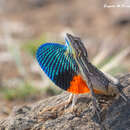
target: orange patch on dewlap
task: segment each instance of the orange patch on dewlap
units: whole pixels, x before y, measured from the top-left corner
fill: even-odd
[[[81,94],[90,92],[90,91],[87,85],[83,79],[82,79],[80,75],[76,75],[76,77],[75,75],[70,83],[70,87],[66,90],[68,91],[75,94]]]
[[[69,92],[73,93],[74,94],[78,94],[89,93],[90,91],[90,90],[85,82],[80,75],[76,75],[76,77],[75,75],[70,83],[70,87],[66,90]],[[103,94],[103,92],[99,90],[94,89],[94,92],[97,94]]]

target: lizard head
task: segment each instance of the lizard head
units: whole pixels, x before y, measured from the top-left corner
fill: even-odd
[[[79,37],[72,36],[72,35],[67,33],[66,36],[65,41],[66,39],[66,44],[68,48],[71,52],[75,58],[80,58],[78,57],[83,56],[88,57],[87,51],[86,51],[85,47],[84,47],[82,42]]]

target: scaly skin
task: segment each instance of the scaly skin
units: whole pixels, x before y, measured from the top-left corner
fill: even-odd
[[[81,76],[82,74],[83,79],[85,79],[87,86],[88,84],[88,82],[92,81],[93,89],[94,89],[98,91],[97,94],[108,95],[112,96],[118,94],[119,92],[119,86],[120,88],[122,87],[120,83],[116,83],[108,78],[104,73],[99,70],[93,65],[92,65],[88,59],[87,51],[83,45],[83,44],[80,39],[80,38],[72,36],[73,35],[67,34],[67,36],[70,42],[72,49],[73,47],[72,51],[74,52],[72,52],[80,70]],[[89,80],[91,81],[88,81]]]
[[[87,52],[80,39],[80,38],[72,36],[73,35],[67,34],[68,41],[70,41],[71,46],[74,56],[75,60],[77,63],[81,74],[83,78],[86,82],[87,85],[90,90],[91,96],[92,94],[92,99],[93,105],[99,119],[100,122],[101,120],[101,116],[100,118],[99,110],[100,110],[98,106],[97,106],[95,94],[108,95],[112,96],[115,95],[120,94],[123,98],[126,102],[127,101],[127,97],[124,95],[122,91],[123,87],[120,83],[117,83],[117,84],[110,80],[104,73],[99,70],[89,62],[88,57],[88,56]]]

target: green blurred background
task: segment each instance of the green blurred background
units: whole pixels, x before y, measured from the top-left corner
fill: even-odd
[[[63,37],[66,32],[74,34],[81,37],[88,51],[89,58],[97,67],[103,71],[116,76],[120,74],[124,74],[130,72],[130,8],[126,7],[116,7],[110,8],[105,6],[124,4],[122,0],[118,4],[118,1],[96,0],[52,0],[0,0],[0,101],[0,119],[8,116],[13,106],[25,104],[31,104],[35,102],[53,95],[63,92],[55,86],[41,70],[35,58],[35,54],[36,50],[40,44],[47,42],[55,42],[64,43],[64,39]],[[125,4],[130,6],[130,2],[126,2]]]

